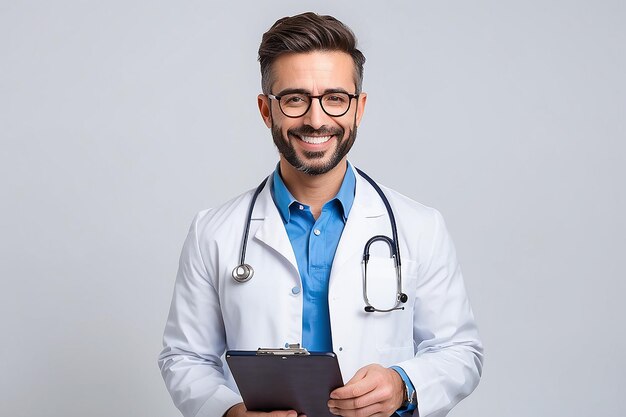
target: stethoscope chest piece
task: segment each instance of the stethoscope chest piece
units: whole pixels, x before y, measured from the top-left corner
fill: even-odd
[[[232,270],[232,276],[234,280],[240,283],[244,283],[250,280],[254,274],[254,269],[249,265],[244,263],[239,265]]]

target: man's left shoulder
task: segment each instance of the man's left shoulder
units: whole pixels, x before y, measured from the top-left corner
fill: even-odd
[[[397,224],[405,230],[412,230],[420,235],[423,242],[430,242],[443,234],[447,236],[447,228],[445,220],[439,210],[416,201],[399,192],[385,186],[381,186],[391,205]]]
[[[397,191],[386,186],[380,185],[381,188],[395,211],[402,212],[406,212],[425,219],[434,219],[440,216],[439,210],[416,201]]]

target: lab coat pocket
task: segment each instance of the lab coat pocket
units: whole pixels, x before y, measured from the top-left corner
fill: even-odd
[[[414,356],[414,351],[412,345],[407,347],[393,348],[378,348],[378,363],[383,366],[388,367],[413,358]]]
[[[398,304],[399,309],[388,312],[375,312],[369,313],[372,324],[371,329],[375,332],[376,346],[380,353],[386,352],[383,356],[395,357],[400,356],[405,356],[413,351],[413,307],[416,278],[417,263],[410,260],[404,260],[402,266],[401,292],[408,294],[408,302]],[[393,308],[396,304],[398,289],[398,279],[392,257],[371,257],[367,267],[367,278],[364,284],[368,300],[373,307],[383,310]]]

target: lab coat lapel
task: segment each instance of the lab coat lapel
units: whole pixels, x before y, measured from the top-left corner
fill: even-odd
[[[279,212],[274,202],[271,194],[272,180],[271,175],[263,190],[259,195],[252,214],[251,219],[252,223],[258,222],[262,222],[254,234],[254,238],[265,244],[282,256],[298,271],[297,261],[283,222]]]
[[[385,215],[386,211],[385,206],[375,190],[355,171],[356,181],[356,185],[354,202],[349,214],[339,243],[335,255],[331,272],[331,282],[337,270],[339,269],[358,252],[362,253],[366,242],[374,235],[373,228],[377,218]]]

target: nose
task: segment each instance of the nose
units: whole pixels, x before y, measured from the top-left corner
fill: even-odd
[[[315,129],[319,129],[321,127],[326,124],[326,118],[329,117],[323,110],[319,99],[314,98],[308,111],[303,117],[303,121]]]

